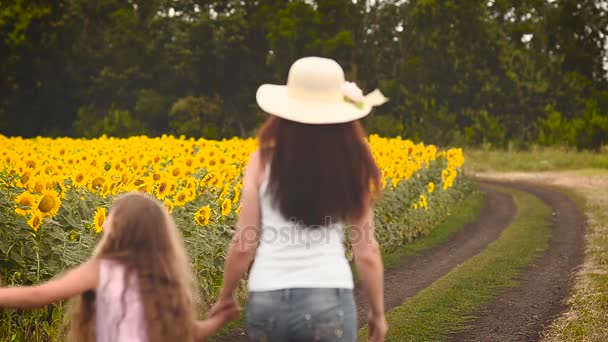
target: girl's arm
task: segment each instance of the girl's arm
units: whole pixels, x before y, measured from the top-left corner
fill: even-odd
[[[98,273],[98,262],[95,260],[91,260],[68,272],[54,279],[42,284],[31,286],[0,288],[0,308],[8,308],[31,309],[45,306],[49,304],[67,299],[96,288]]]
[[[259,188],[261,181],[263,169],[259,151],[255,151],[250,157],[244,177],[242,194],[241,199],[241,209],[236,228],[236,232],[232,240],[225,265],[224,276],[224,285],[218,303],[214,306],[210,312],[212,316],[219,311],[236,304],[233,299],[233,294],[241,279],[247,271],[254,258],[260,237],[260,209]]]

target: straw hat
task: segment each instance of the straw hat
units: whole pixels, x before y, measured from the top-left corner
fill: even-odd
[[[338,63],[331,59],[316,57],[305,57],[294,62],[289,71],[287,85],[281,85],[265,84],[259,87],[256,96],[257,102],[261,109],[270,114],[292,121],[308,124],[325,124],[342,123],[357,120],[367,115],[373,107],[384,104],[387,100],[378,89],[364,97],[359,88],[352,82],[345,82],[343,70]]]

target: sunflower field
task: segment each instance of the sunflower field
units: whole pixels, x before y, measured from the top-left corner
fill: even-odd
[[[175,219],[184,237],[200,287],[203,311],[212,302],[221,288],[223,264],[238,212],[243,171],[249,156],[257,147],[257,140],[236,138],[220,141],[168,136],[155,138],[135,137],[124,139],[102,137],[98,139],[43,138],[25,139],[0,135],[0,274],[3,286],[39,283],[86,260],[103,232],[103,224],[114,196],[128,191],[143,191],[163,202]],[[463,150],[456,148],[438,151],[437,147],[399,138],[386,138],[370,135],[369,143],[383,174],[383,192],[376,206],[377,236],[384,250],[394,249],[426,233],[446,216],[472,188],[460,174],[464,161]],[[0,341],[58,341],[63,306],[59,304],[43,309],[25,312],[6,310],[0,313]]]

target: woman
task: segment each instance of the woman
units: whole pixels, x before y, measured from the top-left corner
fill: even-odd
[[[353,279],[343,246],[345,224],[352,226],[351,243],[362,286],[372,307],[369,315],[370,341],[383,341],[387,328],[384,312],[383,285],[383,268],[377,243],[374,237],[373,200],[379,187],[381,175],[365,140],[364,132],[357,120],[368,114],[374,106],[386,101],[378,91],[365,97],[353,83],[345,83],[342,68],[333,60],[315,57],[297,60],[291,67],[286,86],[262,85],[257,92],[257,101],[260,107],[271,115],[259,133],[259,149],[251,155],[243,181],[241,211],[225,267],[224,284],[219,301],[211,311],[211,315],[236,306],[234,292],[250,265],[247,327],[249,339],[253,341],[357,341],[357,316],[353,294]]]

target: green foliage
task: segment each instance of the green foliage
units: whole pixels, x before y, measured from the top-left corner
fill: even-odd
[[[364,122],[366,128],[369,132],[373,132],[382,136],[391,137],[404,136],[404,126],[402,122],[389,115],[371,115],[365,119]]]
[[[204,136],[211,138],[218,138],[220,131],[223,118],[222,113],[221,99],[217,96],[212,98],[202,97],[195,97],[189,96],[177,100],[173,105],[169,114],[170,122],[170,126],[174,133],[180,135],[194,136],[203,133]]]
[[[16,46],[22,43],[26,40],[26,32],[31,22],[35,20],[44,17],[50,13],[50,8],[36,4],[28,4],[23,0],[14,0],[12,1],[3,1],[0,7],[0,29],[8,34],[3,35],[4,44]]]
[[[468,126],[464,130],[465,139],[469,145],[479,145],[486,144],[491,142],[497,146],[502,146],[505,142],[505,127],[499,123],[497,118],[489,115],[488,111],[482,110],[480,111],[467,111],[467,117],[473,122]]]
[[[540,129],[539,134],[539,143],[547,145],[559,145],[576,147],[580,149],[594,149],[608,144],[608,113],[602,114],[596,100],[591,99],[586,101],[585,111],[582,117],[575,117],[571,119],[564,118],[561,113],[555,110],[550,105],[547,109],[548,114],[546,118],[539,120]]]
[[[116,137],[127,137],[131,135],[145,134],[147,132],[142,123],[138,120],[134,119],[129,111],[111,108],[109,112],[99,120],[94,121],[89,114],[86,108],[82,108],[79,112],[75,125],[80,135],[90,138],[101,136],[103,134]]]
[[[342,0],[250,1],[225,0],[211,1],[150,1],[146,2],[59,0],[40,5],[14,0],[0,5],[0,31],[3,37],[0,73],[4,76],[0,86],[0,130],[10,135],[83,135],[82,122],[88,130],[116,107],[132,114],[134,134],[144,132],[155,135],[187,131],[191,136],[225,137],[251,134],[263,118],[255,104],[255,91],[261,83],[283,83],[294,60],[311,54],[335,58],[344,68],[348,79],[356,82],[367,92],[379,86],[391,100],[377,112],[381,118],[370,120],[372,131],[443,144],[463,141],[473,145],[490,144],[503,147],[511,142],[573,145],[583,148],[596,148],[604,144],[605,118],[608,108],[608,86],[605,65],[607,27],[603,9],[592,1],[454,1],[346,1]],[[215,111],[205,112],[196,129],[187,129],[182,119],[174,122],[168,118],[173,103],[187,97],[206,98],[206,102],[220,104],[221,121],[214,118]],[[549,109],[560,113],[565,123],[586,126],[577,133],[566,132]],[[110,133],[102,124],[94,134]],[[589,109],[589,102],[597,102],[597,111]],[[594,133],[592,138],[581,133],[586,129]]]
[[[576,136],[580,128],[581,119],[574,119],[575,122],[571,122],[563,117],[561,113],[555,110],[552,106],[548,106],[547,111],[548,114],[546,118],[539,119],[539,124],[540,128],[539,133],[539,139],[540,144],[551,145],[576,146]]]
[[[579,128],[576,141],[579,148],[588,149],[608,145],[608,112],[602,113],[600,112],[600,108],[595,100],[588,100],[586,104],[586,109],[584,114],[582,120],[577,118],[573,119],[573,124],[574,126]],[[574,120],[579,120],[578,124]]]
[[[168,115],[171,105],[170,99],[156,91],[151,89],[141,89],[138,94],[133,113],[133,119],[134,119],[142,123],[146,123],[146,126],[152,129],[159,127],[166,127],[168,123]],[[160,129],[152,132],[158,135],[163,133]]]

